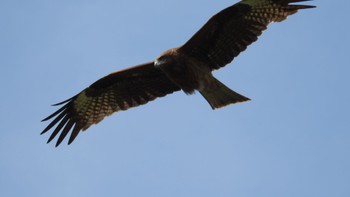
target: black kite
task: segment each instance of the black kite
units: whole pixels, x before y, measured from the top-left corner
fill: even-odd
[[[222,107],[230,104],[247,101],[249,99],[229,89],[212,75],[212,71],[220,68],[228,64],[258,38],[271,22],[279,22],[301,9],[313,8],[316,6],[290,4],[298,2],[303,2],[308,0],[242,0],[215,15],[188,41],[180,47],[171,49],[164,52],[154,61],[112,73],[100,79],[75,96],[56,105],[66,104],[57,111],[43,120],[45,121],[57,116],[43,131],[41,135],[58,124],[49,138],[48,143],[60,132],[56,145],[57,147],[72,129],[68,144],[72,143],[80,131],[88,129],[91,125],[99,122],[105,117],[115,112],[135,107],[182,89],[187,94],[192,94],[195,90],[199,91],[213,109]]]

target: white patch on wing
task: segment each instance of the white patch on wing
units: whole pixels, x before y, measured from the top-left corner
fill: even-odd
[[[82,111],[82,109],[83,111],[85,107],[85,103],[89,101],[89,99],[86,95],[85,91],[86,90],[82,91],[74,101],[74,105],[75,109],[78,113]]]

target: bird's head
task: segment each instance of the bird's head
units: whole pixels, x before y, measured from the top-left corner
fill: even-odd
[[[173,48],[165,51],[158,56],[155,61],[155,67],[156,67],[160,68],[165,66],[166,65],[172,64],[172,65],[176,64],[176,63],[179,59],[178,57],[177,59],[178,53],[176,49],[177,48]]]

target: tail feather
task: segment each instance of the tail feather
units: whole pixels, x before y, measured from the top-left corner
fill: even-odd
[[[248,101],[250,99],[237,93],[230,89],[215,78],[213,76],[213,80],[209,83],[211,83],[209,87],[199,91],[204,98],[205,98],[212,108],[213,109],[220,108],[228,105],[231,104]]]

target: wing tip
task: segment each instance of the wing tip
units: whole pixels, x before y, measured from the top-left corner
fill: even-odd
[[[70,98],[61,102],[54,104],[50,105],[52,106],[56,106],[61,105],[70,101],[74,99],[76,96],[74,96]]]
[[[312,0],[287,0],[287,4],[289,4],[291,6],[297,6],[297,9],[303,9],[316,8],[316,6],[312,5],[305,5],[293,4],[296,3],[303,2],[314,1]]]
[[[72,128],[76,123],[73,112],[74,111],[73,107],[73,103],[72,100],[76,97],[72,97],[72,98],[66,100],[62,102],[55,104],[54,106],[65,104],[65,105],[41,121],[43,122],[55,117],[55,119],[51,121],[49,125],[45,127],[45,129],[39,134],[41,135],[45,134],[48,131],[54,127],[55,127],[54,131],[53,132],[50,136],[46,143],[50,143],[53,139],[55,139],[58,134],[61,133],[54,147],[58,147]],[[80,129],[79,128],[75,126],[73,130],[79,133]],[[76,136],[78,134],[74,134],[76,138]],[[71,139],[70,144],[72,141]]]
[[[289,5],[292,6],[296,9],[298,10],[301,9],[307,9],[316,8],[316,6],[312,5]]]

